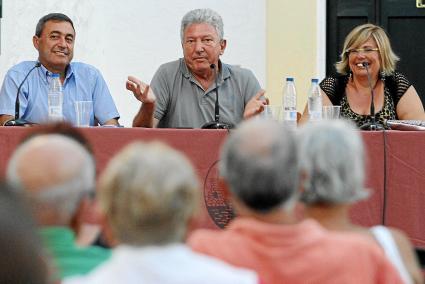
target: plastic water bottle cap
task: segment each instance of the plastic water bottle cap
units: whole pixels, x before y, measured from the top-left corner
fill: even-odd
[[[288,77],[287,76],[286,81],[294,81],[294,78],[290,77]]]
[[[318,79],[316,78],[314,78],[310,80],[312,81],[310,82],[314,83],[318,83]]]

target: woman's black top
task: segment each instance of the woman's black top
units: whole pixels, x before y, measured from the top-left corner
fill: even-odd
[[[391,120],[398,119],[396,109],[398,103],[400,99],[411,85],[407,78],[402,74],[396,71],[393,75],[380,77],[384,84],[384,103],[382,109],[376,112],[376,121],[383,124],[385,120]],[[371,115],[361,115],[356,113],[350,108],[345,91],[347,83],[351,78],[347,75],[343,76],[325,78],[320,84],[321,89],[326,93],[333,105],[341,105],[341,117],[349,119],[356,123],[358,127],[371,120]]]

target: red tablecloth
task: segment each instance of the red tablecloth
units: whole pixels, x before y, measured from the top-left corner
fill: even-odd
[[[387,132],[386,147],[386,161],[387,165],[386,178],[386,190],[385,194],[386,198],[385,219],[385,224],[389,226],[397,227],[408,233],[409,236],[416,246],[425,248],[425,146],[425,132],[401,132],[393,131]]]
[[[425,200],[425,151],[423,145],[425,145],[425,132],[409,132],[388,131],[384,132],[361,132],[366,146],[367,158],[366,174],[367,178],[366,186],[371,189],[371,197],[367,200],[355,205],[351,213],[352,220],[357,223],[368,226],[379,224],[383,224],[396,227],[405,231],[417,246],[425,248],[425,222],[422,218],[425,214],[425,206],[422,205]],[[125,128],[112,129],[106,128],[87,128],[81,130],[93,146],[99,173],[103,170],[109,159],[125,145],[133,141],[140,140],[146,141],[159,140],[164,142],[186,154],[192,162],[199,176],[203,195],[203,200],[195,227],[219,228],[225,225],[232,216],[232,210],[225,201],[218,180],[217,162],[220,148],[227,135],[227,130],[205,130],[159,129]],[[10,128],[0,127],[0,172],[3,173],[10,155],[22,137],[29,131],[25,128]]]
[[[201,186],[203,190],[209,198],[200,207],[200,213],[195,221],[194,226],[198,227],[217,228],[217,225],[224,225],[231,216],[227,212],[231,212],[224,202],[223,197],[217,185],[217,173],[216,166],[219,150],[227,134],[227,130],[203,130],[181,129],[155,129],[133,128],[82,128],[81,130],[93,147],[98,173],[100,173],[105,167],[110,158],[126,145],[134,141],[146,141],[159,140],[186,154],[192,162],[199,177]],[[21,139],[30,132],[34,128],[12,128],[0,127],[0,173],[4,173],[9,158],[12,152]],[[213,219],[209,217],[208,210],[214,217]],[[208,208],[205,204],[209,204]]]

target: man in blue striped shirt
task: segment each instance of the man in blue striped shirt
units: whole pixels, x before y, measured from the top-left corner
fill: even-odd
[[[22,62],[14,66],[7,72],[0,93],[0,125],[4,125],[8,121],[15,118],[15,101],[18,94],[20,101],[19,118],[32,123],[44,123],[48,121],[48,104],[47,97],[49,81],[52,73],[59,73],[63,91],[63,114],[66,121],[76,124],[76,116],[74,105],[75,101],[93,101],[93,107],[90,120],[90,126],[111,124],[118,125],[119,114],[106,84],[99,70],[90,65],[72,61],[75,38],[75,31],[72,20],[64,14],[52,13],[41,18],[38,22],[33,40],[34,47],[38,50],[39,54],[38,62],[30,61]],[[18,93],[18,88],[28,73],[28,77]],[[29,71],[39,62],[34,72]]]

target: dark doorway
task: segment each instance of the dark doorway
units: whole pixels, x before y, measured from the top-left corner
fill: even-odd
[[[407,76],[407,77],[415,87],[424,105],[425,101],[425,81],[424,77],[425,69],[425,7],[420,0],[327,0],[327,44],[326,71],[327,75],[334,74],[335,72],[334,64],[339,60],[339,55],[342,49],[343,42],[345,37],[351,29],[358,25],[369,22],[382,26],[387,32],[390,38],[392,46],[395,52],[401,59],[397,66],[398,70]]]

